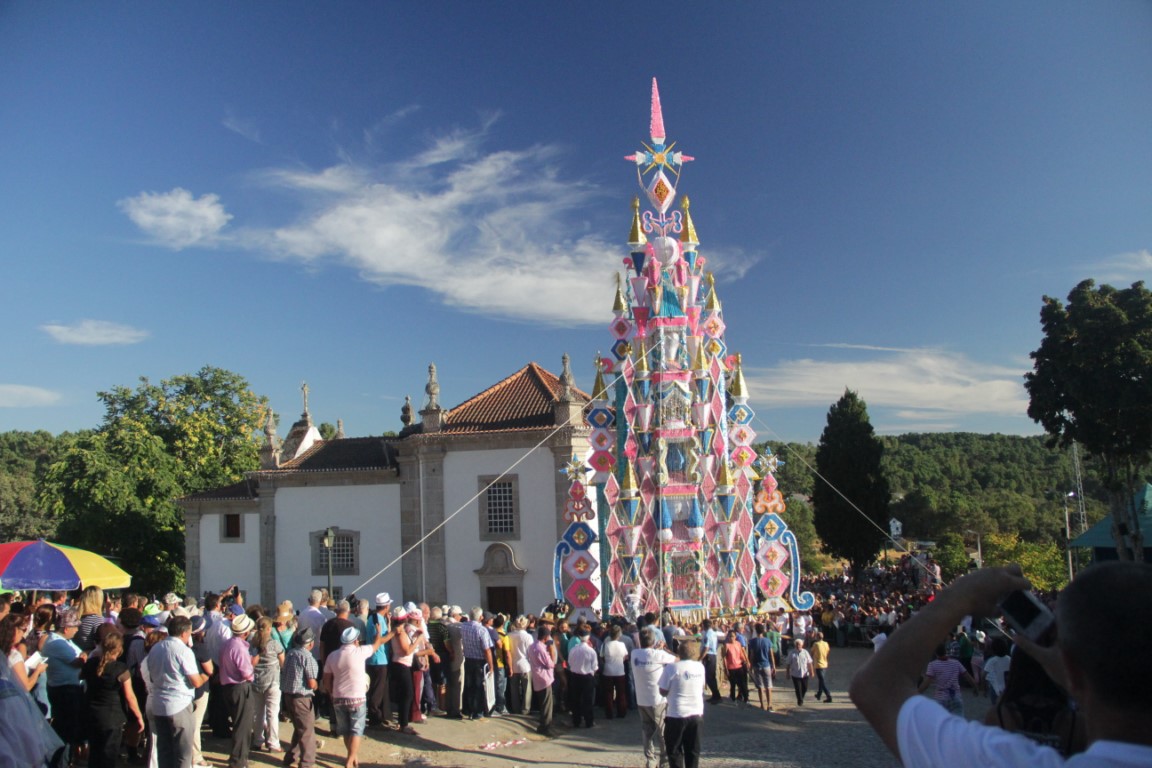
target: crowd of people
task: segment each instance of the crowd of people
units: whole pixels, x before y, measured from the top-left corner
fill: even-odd
[[[322,590],[313,590],[300,610],[287,601],[271,608],[248,604],[235,586],[197,601],[169,594],[157,601],[129,593],[115,599],[93,586],[74,596],[50,592],[27,604],[0,595],[0,645],[9,656],[5,679],[27,692],[60,744],[58,764],[204,767],[201,730],[229,743],[229,768],[246,768],[253,749],[275,754],[284,766],[314,766],[322,735],[342,739],[346,768],[358,767],[360,743],[369,730],[392,731],[403,740],[431,717],[458,720],[530,715],[539,734],[555,736],[555,719],[565,718],[572,728],[593,728],[597,720],[636,717],[646,766],[697,766],[701,750],[702,718],[707,704],[731,703],[772,712],[782,706],[772,698],[780,674],[789,682],[797,707],[806,706],[811,685],[816,701],[833,701],[826,677],[834,647],[856,642],[872,644],[876,659],[891,659],[890,642],[904,648],[915,629],[942,612],[949,592],[933,581],[910,583],[906,563],[872,569],[854,581],[843,575],[813,577],[802,584],[818,597],[813,609],[687,622],[670,613],[604,621],[566,616],[564,604],[554,604],[537,615],[512,616],[456,606],[394,602],[387,592],[365,599],[333,600]],[[1068,755],[1084,748],[1091,737],[1074,701],[1028,653],[1015,652],[1006,633],[976,627],[970,611],[957,615],[918,662],[914,693],[927,691],[948,713],[963,714],[962,686],[992,699],[988,723],[1024,732]],[[860,706],[891,746],[897,746],[883,712]]]
[[[649,765],[697,765],[704,702],[721,703],[720,684],[727,683],[729,700],[742,707],[750,705],[750,687],[757,689],[759,708],[772,712],[774,680],[782,672],[791,677],[799,706],[804,704],[809,676],[820,680],[817,696],[832,700],[823,678],[830,653],[809,613],[785,613],[687,625],[672,616],[643,615],[630,622],[569,619],[560,603],[536,615],[513,616],[450,605],[394,604],[387,592],[365,599],[335,600],[315,589],[299,611],[288,600],[272,608],[248,604],[235,586],[197,601],[169,594],[156,601],[133,593],[114,598],[93,586],[76,595],[44,592],[33,605],[0,598],[0,644],[8,651],[10,676],[31,695],[63,745],[66,763],[85,760],[91,768],[129,764],[203,767],[202,729],[229,741],[229,767],[244,768],[253,749],[278,754],[285,766],[314,766],[321,733],[342,739],[348,768],[357,766],[360,742],[368,729],[391,730],[408,737],[430,716],[459,720],[533,714],[538,733],[555,736],[554,718],[567,717],[572,727],[593,728],[597,720],[639,716],[642,746]],[[291,738],[280,741],[281,722],[289,723]]]

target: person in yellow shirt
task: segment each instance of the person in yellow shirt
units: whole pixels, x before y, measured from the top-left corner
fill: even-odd
[[[823,634],[818,631],[814,635],[810,653],[818,682],[818,687],[815,698],[819,701],[822,692],[826,702],[831,702],[832,698],[826,683],[826,672],[828,668],[830,648],[828,643],[823,638]]]
[[[511,641],[507,632],[507,623],[508,617],[503,614],[497,614],[493,620],[492,627],[495,631],[493,655],[497,668],[493,671],[495,688],[495,702],[491,712],[495,716],[509,715],[506,692],[511,672]]]

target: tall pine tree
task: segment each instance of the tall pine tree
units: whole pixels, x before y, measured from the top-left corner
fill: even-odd
[[[857,579],[879,552],[885,537],[890,496],[889,486],[881,467],[883,448],[870,423],[865,402],[854,392],[847,389],[841,399],[831,407],[816,453],[816,466],[819,476],[816,480],[813,495],[816,528],[827,550],[835,556],[848,560]]]

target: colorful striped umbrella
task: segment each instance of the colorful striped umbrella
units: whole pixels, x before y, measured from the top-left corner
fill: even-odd
[[[130,586],[131,578],[129,574],[105,558],[89,551],[41,540],[0,544],[0,587],[9,590],[72,590],[94,585],[104,588],[124,588]]]

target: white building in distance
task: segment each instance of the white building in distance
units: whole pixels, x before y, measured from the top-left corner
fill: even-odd
[[[303,415],[279,447],[270,419],[260,469],[231,485],[179,499],[185,517],[187,591],[196,595],[238,584],[249,600],[267,606],[288,598],[301,606],[312,587],[327,587],[330,556],[334,595],[367,597],[386,590],[395,600],[455,604],[511,613],[536,612],[553,600],[553,552],[565,525],[563,517],[570,482],[561,471],[573,456],[587,457],[589,431],[584,418],[589,396],[575,387],[566,354],[559,377],[532,363],[452,409],[441,408],[435,366],[429,366],[426,405],[414,424],[410,402],[404,406],[400,436],[346,438],[341,429],[332,440],[322,440],[309,415],[306,395]],[[336,533],[330,550],[322,544],[329,527]]]

